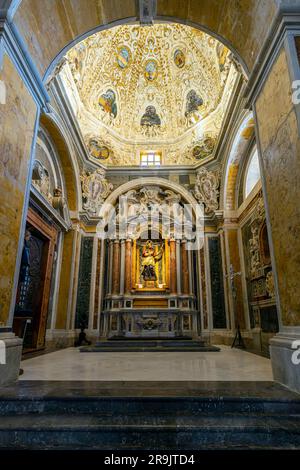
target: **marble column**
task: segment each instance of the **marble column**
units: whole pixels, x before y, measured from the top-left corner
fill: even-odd
[[[188,294],[189,292],[189,280],[188,259],[188,252],[186,248],[186,240],[182,240],[181,245],[181,250],[182,270],[181,268],[182,274],[182,293],[184,294]]]
[[[132,275],[131,274],[132,264],[131,260],[132,256],[132,242],[131,238],[126,240],[125,257],[125,294],[129,294],[131,290],[131,279]]]
[[[124,295],[125,280],[125,241],[123,238],[120,243],[120,294],[123,295]]]
[[[112,278],[112,294],[116,294],[115,295],[120,293],[120,241],[118,240],[114,240],[113,245],[113,257]]]
[[[271,340],[270,347],[274,379],[300,392],[300,366],[293,362],[296,341],[300,341],[300,255],[300,231],[299,227],[300,213],[300,157],[300,117],[298,100],[293,100],[293,81],[299,77],[300,59],[297,53],[296,44],[299,52],[299,38],[289,34],[275,57],[255,102],[255,109],[257,129],[257,139],[259,151],[263,190],[275,286],[280,329],[279,333]]]
[[[176,294],[177,292],[177,280],[176,259],[176,240],[171,238],[170,243],[170,293],[172,294]]]
[[[108,245],[108,266],[109,270],[108,275],[108,294],[111,294],[112,292],[112,287],[113,269],[113,240],[109,240]]]
[[[104,239],[103,238],[100,242],[100,264],[99,281],[98,302],[98,306],[97,306],[99,314],[98,316],[97,325],[97,329],[99,330],[100,328],[100,324],[102,311],[103,297],[104,276],[105,264],[105,258],[106,244]]]
[[[181,240],[176,240],[176,265],[177,277],[176,282],[177,280],[177,294],[180,295],[182,291],[181,280],[181,268],[182,270],[181,261]]]
[[[189,276],[188,274],[189,286],[189,293],[190,295],[194,295],[193,280],[193,265],[192,252],[191,250],[187,250],[188,266],[188,270]]]

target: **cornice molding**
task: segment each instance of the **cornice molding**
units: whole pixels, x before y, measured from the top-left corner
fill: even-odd
[[[37,69],[27,50],[26,46],[16,26],[6,18],[1,17],[0,22],[0,38],[2,45],[2,52],[0,55],[0,67],[3,57],[3,52],[8,54],[29,91],[37,104],[42,110],[47,111],[50,98],[48,94]]]
[[[31,185],[30,192],[30,203],[32,203],[46,218],[50,218],[50,220],[55,222],[58,227],[64,231],[69,231],[71,227],[71,221],[70,217],[66,220],[51,206],[33,185]]]

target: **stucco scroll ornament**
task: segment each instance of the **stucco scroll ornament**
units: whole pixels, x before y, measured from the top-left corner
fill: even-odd
[[[253,278],[256,274],[256,272],[261,266],[260,254],[259,245],[259,230],[257,226],[252,226],[251,229],[251,237],[249,240],[250,263],[250,269],[251,275]]]
[[[269,296],[273,298],[274,296],[275,298],[275,287],[273,273],[274,272],[270,271],[267,273],[266,280],[266,289]]]
[[[105,200],[113,190],[113,185],[106,180],[105,175],[105,170],[99,168],[95,171],[91,173],[87,172],[83,172],[80,177],[82,186],[82,196],[85,200],[83,207],[89,214],[93,216],[97,215],[101,206]]]
[[[218,171],[209,171],[203,167],[197,171],[197,175],[194,190],[194,194],[197,201],[203,203],[205,206],[205,213],[208,214],[218,209],[219,205],[218,199],[219,195],[219,189],[220,179]]]

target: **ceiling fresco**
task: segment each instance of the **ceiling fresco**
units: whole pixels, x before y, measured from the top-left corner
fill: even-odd
[[[78,122],[91,159],[100,161],[106,165],[138,165],[140,151],[157,150],[162,152],[164,165],[180,164],[191,165],[202,159],[212,155],[220,132],[224,116],[232,91],[237,73],[228,49],[209,35],[188,26],[176,24],[156,24],[152,26],[129,25],[119,26],[94,34],[78,44],[68,52],[65,63],[60,72],[63,84]]]

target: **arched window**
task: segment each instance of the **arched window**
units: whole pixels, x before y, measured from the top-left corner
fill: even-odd
[[[245,200],[260,179],[260,170],[259,166],[258,153],[256,148],[250,159],[247,167],[245,175],[244,194],[244,198]]]

